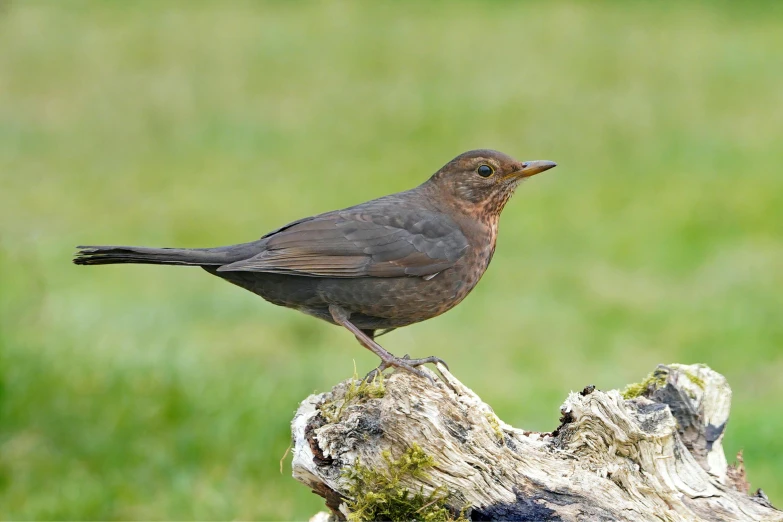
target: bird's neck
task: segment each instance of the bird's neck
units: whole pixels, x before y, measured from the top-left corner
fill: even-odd
[[[480,202],[467,201],[444,191],[435,184],[426,183],[413,190],[421,191],[426,198],[436,204],[439,209],[448,210],[450,214],[457,214],[466,216],[474,220],[478,220],[489,226],[494,223],[497,223],[500,213],[512,194],[497,194],[490,198]]]
[[[497,237],[500,213],[509,197],[505,197],[502,201],[491,199],[480,203],[468,202],[445,194],[435,186],[424,184],[415,190],[421,190],[424,197],[441,211],[447,212],[458,224],[464,233],[472,230],[475,234],[465,234],[469,237],[480,239],[483,247],[487,247],[494,251]]]

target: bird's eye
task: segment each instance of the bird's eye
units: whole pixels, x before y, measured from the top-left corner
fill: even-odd
[[[482,164],[484,165],[479,166],[477,170],[477,172],[480,176],[485,177],[490,177],[494,172],[493,168],[488,165]]]

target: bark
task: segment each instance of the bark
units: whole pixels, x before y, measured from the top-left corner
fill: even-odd
[[[621,392],[586,389],[579,393],[570,393],[561,407],[561,425],[551,433],[530,432],[507,425],[472,391],[439,365],[443,377],[436,384],[400,371],[386,377],[382,385],[360,385],[353,379],[339,384],[329,392],[311,396],[301,403],[292,424],[294,443],[293,476],[324,498],[331,515],[319,514],[322,520],[356,518],[362,513],[351,510],[389,500],[381,495],[405,489],[401,498],[409,499],[418,494],[419,508],[399,518],[424,519],[440,507],[471,520],[584,521],[783,521],[783,513],[772,507],[761,490],[750,496],[743,466],[728,467],[721,443],[729,415],[731,391],[724,377],[703,365],[673,365],[658,367],[646,380]],[[394,469],[410,456],[413,447],[433,463],[412,474]],[[382,493],[370,482],[378,480],[386,485]]]

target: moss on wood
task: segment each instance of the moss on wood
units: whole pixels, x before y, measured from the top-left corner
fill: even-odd
[[[651,372],[642,382],[627,385],[623,391],[621,392],[624,399],[630,399],[642,396],[649,392],[662,387],[666,385],[666,374],[658,370]]]
[[[330,423],[334,423],[339,421],[346,407],[352,404],[357,404],[367,399],[376,399],[383,398],[386,392],[383,373],[379,373],[370,381],[360,380],[354,369],[354,374],[343,396],[324,402],[320,405],[320,409],[325,419]]]
[[[427,471],[436,465],[434,459],[426,453],[415,443],[397,459],[393,459],[389,451],[383,451],[382,456],[385,464],[381,467],[371,467],[363,465],[358,459],[353,466],[344,471],[343,475],[348,481],[347,493],[350,498],[346,503],[350,511],[349,520],[354,521],[374,520],[438,522],[466,522],[466,507],[455,517],[446,505],[450,495],[444,487],[438,487],[426,494],[421,487],[418,491],[411,491],[404,484],[406,480],[430,478]]]

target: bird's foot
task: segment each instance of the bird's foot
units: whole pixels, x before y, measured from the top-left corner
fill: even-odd
[[[365,376],[364,380],[369,382],[375,379],[378,375],[388,368],[392,367],[407,371],[421,377],[428,379],[431,384],[435,385],[434,379],[428,374],[423,372],[415,367],[427,364],[432,364],[439,363],[449,369],[448,365],[440,358],[433,356],[423,358],[411,359],[408,354],[400,358],[389,354],[390,356],[381,358],[382,361],[380,365]]]
[[[330,304],[329,311],[334,322],[344,327],[354,334],[360,344],[374,353],[381,359],[381,364],[364,378],[365,381],[371,381],[380,373],[391,367],[398,368],[429,380],[434,387],[435,382],[431,375],[416,368],[421,365],[431,363],[442,363],[448,370],[448,365],[440,359],[433,356],[417,359],[410,359],[407,354],[402,358],[396,357],[379,345],[373,338],[374,330],[363,330],[359,328],[350,321],[350,313],[338,305]]]

